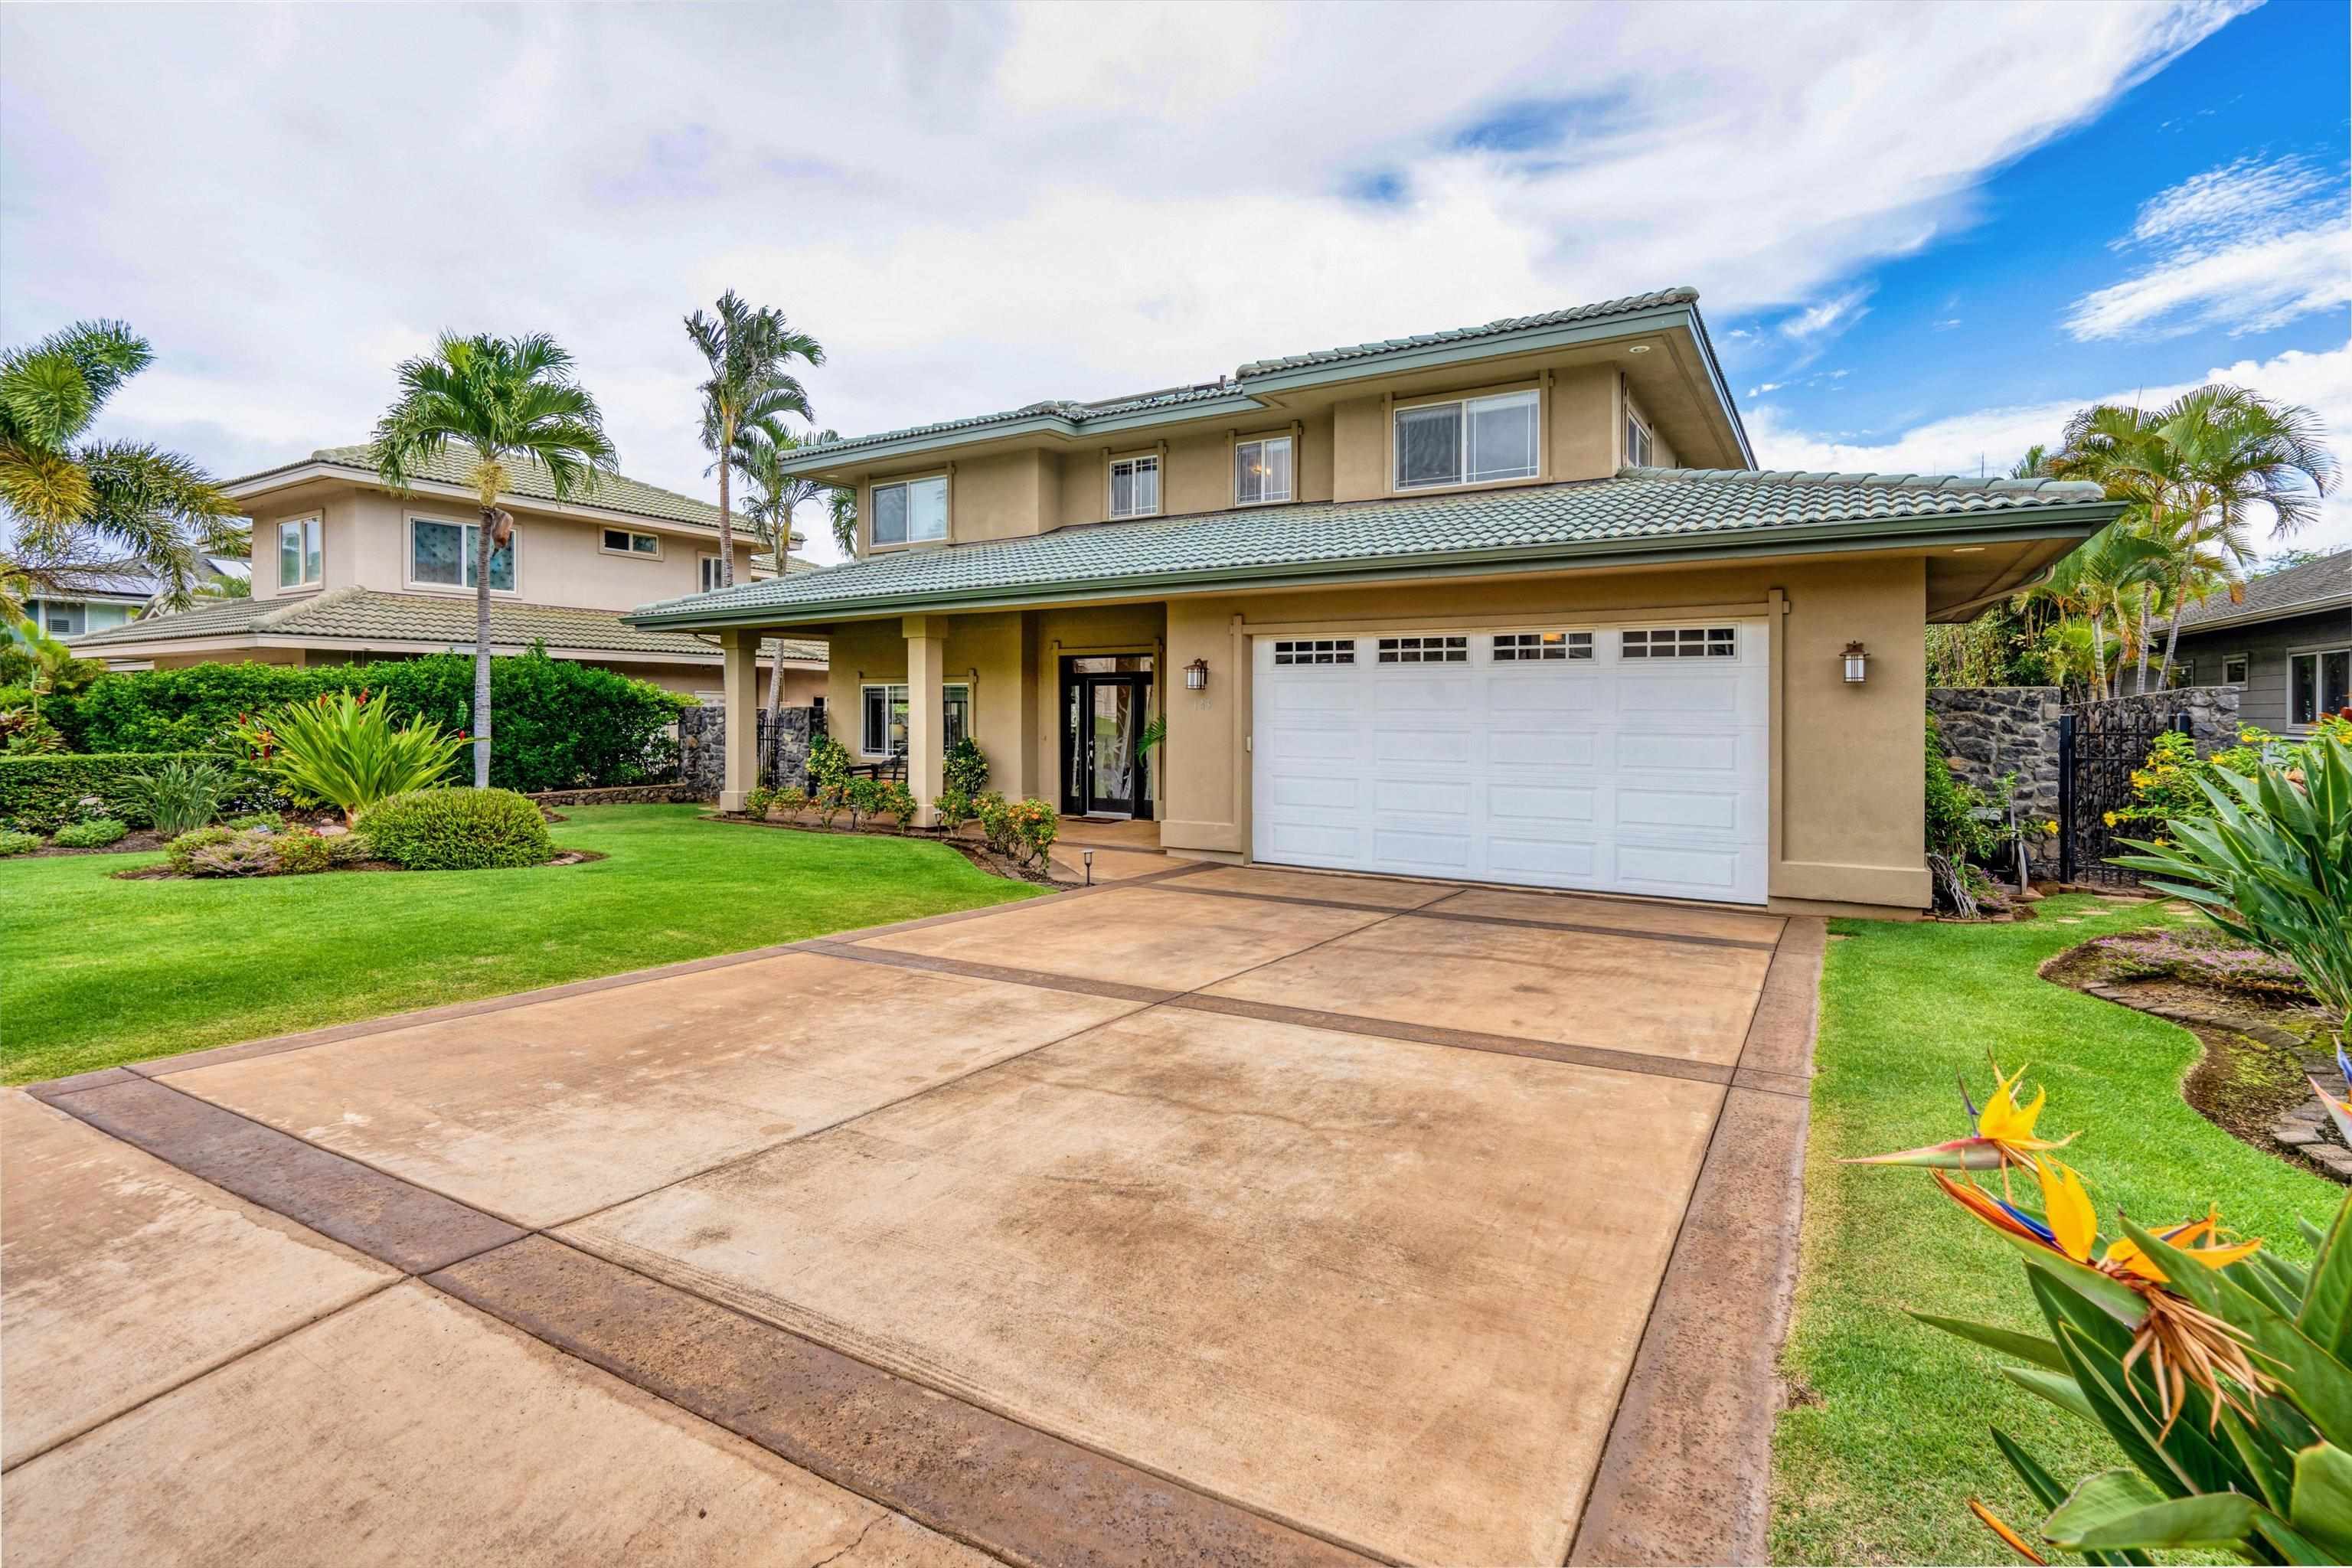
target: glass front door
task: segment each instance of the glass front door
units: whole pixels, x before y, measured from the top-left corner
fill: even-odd
[[[1066,814],[1150,818],[1151,815],[1148,766],[1136,746],[1150,710],[1151,679],[1149,655],[1065,660],[1064,685],[1065,726],[1062,808]]]

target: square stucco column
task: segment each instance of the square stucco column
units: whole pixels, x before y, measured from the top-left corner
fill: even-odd
[[[918,824],[930,826],[936,823],[935,803],[942,786],[944,742],[944,707],[945,619],[935,616],[905,616],[908,691],[908,785],[919,805]]]
[[[723,671],[723,708],[725,722],[724,775],[719,805],[723,811],[744,810],[748,793],[759,784],[757,746],[759,712],[758,693],[758,652],[761,637],[758,631],[728,631],[722,633]]]

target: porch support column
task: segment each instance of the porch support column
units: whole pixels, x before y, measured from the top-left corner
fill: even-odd
[[[943,687],[946,623],[945,617],[915,616],[903,618],[908,645],[908,786],[919,805],[918,824],[930,826],[936,824],[935,803],[942,788],[944,743]]]
[[[758,630],[728,630],[721,633],[723,661],[723,709],[725,727],[724,775],[719,805],[722,811],[743,811],[749,793],[758,785],[758,654],[761,635]]]

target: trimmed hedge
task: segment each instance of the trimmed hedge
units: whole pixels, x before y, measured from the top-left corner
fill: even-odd
[[[129,781],[178,757],[214,763],[229,772],[236,783],[220,807],[224,816],[276,809],[282,804],[270,782],[234,760],[213,753],[131,752],[128,753],[0,756],[0,826],[48,833],[66,824],[94,816],[109,817],[136,827],[152,826],[152,819]],[[83,801],[95,798],[97,805],[84,807]]]
[[[298,667],[245,663],[103,675],[75,698],[46,701],[43,710],[72,708],[53,715],[62,731],[92,752],[143,752],[197,750],[219,744],[223,732],[241,716],[313,699],[325,692],[370,690],[397,725],[422,715],[457,734],[471,726],[472,656],[451,654],[358,665]],[[694,700],[611,670],[552,658],[535,648],[524,655],[492,658],[492,785],[530,792],[633,784],[667,762],[667,730]]]
[[[357,827],[380,856],[412,870],[456,870],[537,866],[551,858],[555,853],[544,817],[537,804],[517,793],[499,789],[435,788],[394,795],[362,811]]]

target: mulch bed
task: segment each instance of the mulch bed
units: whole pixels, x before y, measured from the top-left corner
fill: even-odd
[[[2335,1141],[2332,1130],[2283,1142],[2283,1128],[2316,1131],[2326,1126],[2305,1075],[2330,1082],[2336,1070],[2323,1047],[2328,1020],[2312,999],[2268,961],[2242,961],[2218,932],[2130,933],[2096,939],[2054,956],[2041,967],[2042,978],[2184,1026],[2198,1037],[2204,1049],[2184,1081],[2183,1095],[2194,1110],[2245,1143],[2338,1183],[2352,1182],[2352,1152]]]
[[[193,881],[255,881],[278,879],[278,876],[238,878],[220,877],[196,878],[175,873],[166,865],[113,872],[112,879],[131,881],[172,880]],[[303,876],[321,876],[349,872],[404,872],[409,868],[386,860],[371,860],[327,868],[320,872],[299,873]],[[605,853],[588,850],[561,850],[554,858],[536,868],[499,868],[502,869],[529,868],[551,868],[594,862],[609,858]]]
[[[1066,891],[1070,885],[1055,880],[1046,869],[1021,862],[995,851],[983,841],[927,828],[900,828],[894,826],[863,824],[855,827],[803,820],[754,816],[744,813],[704,813],[703,820],[809,833],[898,837],[945,844],[984,872],[1008,879]]]

